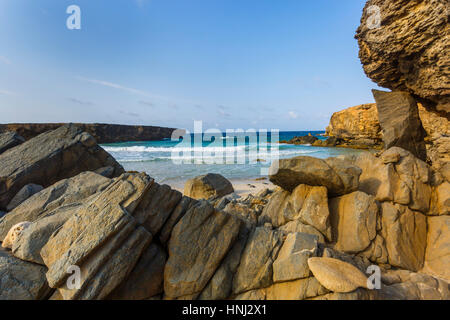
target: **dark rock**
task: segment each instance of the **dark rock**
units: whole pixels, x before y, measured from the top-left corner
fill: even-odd
[[[422,125],[419,115],[417,104],[413,97],[408,92],[385,92],[372,89],[375,100],[377,101],[378,115],[381,127],[383,131],[383,139],[386,150],[392,147],[399,147],[409,151],[421,160],[426,161],[427,157],[426,152],[426,146],[424,140],[426,133]]]
[[[35,194],[43,190],[43,187],[39,185],[33,184],[29,184],[25,186],[14,196],[14,197],[10,202],[7,207],[7,211],[11,211],[21,204],[23,202]]]
[[[184,190],[184,195],[198,200],[203,199],[216,199],[223,196],[233,193],[234,191],[232,184],[226,178],[219,174],[208,173],[210,174],[201,176],[188,180],[185,185]]]
[[[281,143],[284,143],[298,145],[307,145],[312,144],[318,140],[320,140],[316,137],[311,135],[307,135],[307,136],[294,137],[294,138],[288,141],[281,141]]]
[[[1,133],[0,136],[0,154],[6,151],[7,150],[12,148],[24,142],[25,140],[24,138],[20,136],[15,132],[6,131],[8,132]]]
[[[60,180],[74,176],[85,171],[92,171],[107,166],[115,167],[114,176],[120,175],[123,171],[122,166],[115,161],[109,154],[99,147],[93,137],[79,128],[73,125],[67,125],[50,132],[45,133],[20,145],[9,151],[0,155],[0,162],[2,165],[0,168],[0,208],[5,208],[17,192],[24,186],[30,183],[34,183],[47,187]]]

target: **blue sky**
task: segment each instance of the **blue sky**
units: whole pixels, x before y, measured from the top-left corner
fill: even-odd
[[[364,74],[358,58],[358,47],[354,36],[364,6],[365,0],[314,0],[113,0],[0,0],[0,122],[92,122],[155,125],[192,129],[194,120],[204,120],[204,128],[261,128],[287,130],[321,130],[326,127],[333,112],[358,104],[373,102],[370,89],[377,87]],[[68,30],[66,8],[73,3],[81,8],[81,30]]]

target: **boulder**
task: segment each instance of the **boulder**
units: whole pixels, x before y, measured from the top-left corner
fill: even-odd
[[[217,211],[207,201],[203,201],[192,207],[182,218],[173,229],[168,245],[168,249],[169,257],[164,270],[164,291],[166,296],[171,299],[180,298],[184,296],[188,296],[194,298],[200,294],[216,271],[223,259],[231,248],[237,238],[242,222],[239,218],[223,212]]]
[[[394,90],[400,90],[407,91],[423,100],[427,109],[433,109],[448,113],[450,109],[449,100],[450,90],[448,84],[448,41],[447,37],[448,29],[448,3],[444,0],[433,1],[429,0],[416,1],[404,0],[369,0],[366,4],[356,36],[360,50],[359,55],[366,75],[380,86]],[[373,23],[377,21],[377,12],[373,10],[374,6],[378,6],[380,17],[380,26]]]
[[[345,293],[354,291],[358,288],[367,288],[367,277],[357,268],[350,264],[337,259],[314,257],[308,260],[308,265],[314,276],[320,283],[324,287],[333,292]]]
[[[446,215],[445,216],[435,217],[428,217],[427,220],[428,224],[427,245],[425,259],[424,272],[444,279],[450,283],[450,271],[449,267],[450,263],[450,216]]]
[[[393,204],[385,201],[382,205],[382,226],[381,233],[386,242],[389,264],[396,267],[407,269],[413,271],[419,271],[423,266],[425,255],[425,251],[427,240],[427,226],[426,217],[421,213],[413,211],[407,207],[397,204]]]
[[[378,211],[378,207],[374,197],[359,191],[347,195],[330,199],[331,222],[334,235],[333,238],[336,242],[335,247],[337,250],[351,253],[361,252],[367,248],[376,235],[376,230]]]
[[[2,243],[2,248],[4,248],[11,249],[15,244],[15,243],[23,231],[27,229],[30,225],[30,222],[21,222],[11,227],[11,228],[4,239]]]
[[[316,255],[318,248],[318,237],[313,235],[297,233],[290,233],[287,237],[273,265],[273,279],[275,283],[289,281],[306,278],[310,276],[310,272],[307,261],[311,257]]]
[[[328,239],[331,240],[331,227],[329,219],[329,215],[327,189],[324,187],[312,187],[307,185],[301,184],[294,189],[292,193],[282,190],[275,192],[264,209],[259,219],[260,225],[268,222],[277,227],[283,226],[290,222],[299,221],[305,225],[309,225],[319,232]]]
[[[251,234],[247,242],[247,244],[241,257],[240,263],[233,280],[233,293],[238,294],[255,289],[264,288],[270,286],[273,282],[273,263],[276,259],[279,251],[283,243],[283,237],[280,232],[261,227],[257,227]]]
[[[269,171],[269,175],[270,181],[288,191],[292,192],[299,184],[304,184],[311,186],[323,186],[327,188],[330,195],[343,195],[357,190],[359,183],[359,177],[362,170],[346,161],[333,158],[327,160],[323,160],[311,157],[301,156],[289,159],[282,159],[273,163]]]
[[[23,202],[35,194],[43,190],[43,187],[39,185],[33,184],[30,184],[26,185],[15,195],[6,208],[8,212],[13,210]]]
[[[311,135],[295,137],[288,141],[280,141],[280,143],[284,143],[298,145],[310,145],[319,140],[317,137],[313,136],[310,134]]]
[[[32,183],[47,187],[60,180],[72,177],[82,172],[95,170],[102,167],[111,166],[115,168],[114,175],[116,176],[122,173],[123,169],[110,155],[97,145],[93,137],[73,125],[66,125],[53,131],[44,133],[0,155],[0,161],[2,165],[0,169],[0,208],[5,208],[12,199],[23,186]]]
[[[312,277],[301,279],[293,281],[277,283],[274,284],[265,290],[266,292],[266,300],[272,301],[285,300],[303,300],[308,299],[328,293],[329,291],[319,283],[316,278]]]
[[[120,286],[115,289],[108,297],[108,299],[115,300],[145,300],[160,294],[163,292],[164,267],[166,262],[167,255],[161,247],[155,244],[151,244],[143,253],[136,265],[129,275]]]
[[[194,199],[213,199],[225,196],[234,192],[232,184],[225,178],[219,174],[208,173],[210,174],[201,176],[188,180],[185,185],[184,190],[184,195],[190,197]]]
[[[152,239],[152,235],[142,227],[132,215],[145,196],[147,191],[153,180],[145,174],[127,173],[118,178],[88,204],[80,208],[75,214],[70,217],[58,231],[53,234],[41,251],[41,256],[48,269],[46,276],[50,286],[58,289],[63,299],[104,299],[119,285],[125,280],[133,269],[141,255]],[[66,280],[68,276],[67,270],[72,266],[79,266],[81,273],[81,286],[73,288],[67,286]]]
[[[429,215],[449,215],[450,211],[450,182],[444,182],[438,186],[433,189],[431,200],[430,210]]]
[[[47,298],[51,294],[51,290],[48,285],[45,277],[46,267],[23,261],[12,256],[10,253],[0,249],[0,300],[38,300]]]
[[[373,94],[377,104],[379,121],[383,132],[383,141],[386,149],[393,147],[399,147],[409,151],[414,155],[425,162],[427,158],[425,142],[426,133],[422,125],[419,115],[417,104],[413,97],[408,92],[386,92],[373,90]]]
[[[3,132],[5,133],[0,133],[0,155],[9,149],[10,149],[24,142],[25,140],[24,138],[19,135],[15,132]]]
[[[29,198],[7,215],[0,219],[0,240],[4,238],[11,227],[16,224],[23,221],[28,221],[32,222],[41,217],[45,216],[59,207],[75,203],[79,203],[91,196],[104,189],[113,181],[91,172],[84,172],[72,178],[62,180],[36,194]]]

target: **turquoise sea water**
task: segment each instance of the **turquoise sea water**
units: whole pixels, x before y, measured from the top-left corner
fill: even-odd
[[[183,141],[173,141],[169,140],[141,142],[131,142],[101,145],[128,171],[143,171],[161,183],[170,183],[182,181],[207,173],[219,173],[229,179],[252,179],[261,177],[261,169],[269,167],[274,158],[278,154],[280,159],[301,156],[310,156],[320,158],[326,158],[346,154],[354,154],[362,151],[340,148],[333,148],[313,147],[309,145],[297,145],[280,144],[269,136],[266,142],[263,134],[260,139],[226,137],[224,133],[220,140],[209,142],[201,141],[201,135],[196,137],[192,135]],[[301,131],[297,132],[279,132],[279,141],[289,140],[296,136],[304,136],[310,133],[322,139],[323,132],[317,131]],[[199,138],[195,143],[194,138]]]

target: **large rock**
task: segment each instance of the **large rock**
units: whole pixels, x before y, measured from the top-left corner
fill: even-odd
[[[272,230],[262,227],[258,227],[253,231],[248,240],[241,258],[240,264],[233,280],[233,293],[237,294],[256,289],[264,288],[270,286],[273,282],[273,263],[276,259],[279,251],[283,243],[283,237],[280,232]]]
[[[116,176],[122,173],[123,169],[109,154],[99,147],[92,136],[73,125],[67,125],[53,131],[45,133],[18,146],[0,155],[0,162],[2,165],[0,168],[0,208],[5,208],[11,200],[22,187],[30,183],[34,183],[47,187],[60,180],[74,176],[82,172],[95,170],[102,167],[111,166],[115,168],[114,174]]]
[[[395,90],[405,90],[425,100],[427,108],[450,113],[450,105],[449,101],[450,89],[448,85],[449,74],[448,23],[448,2],[444,0],[369,0],[366,4],[356,36],[360,49],[359,56],[367,75],[380,86]],[[375,25],[377,13],[373,6],[378,6],[380,17],[380,26]]]
[[[292,222],[299,222],[303,225],[310,226],[315,230],[319,232],[329,240],[331,240],[331,227],[329,219],[329,215],[327,189],[324,187],[312,187],[307,185],[301,184],[294,189],[292,193],[281,190],[274,193],[265,207],[259,219],[260,225],[268,222],[276,227],[280,227]],[[297,223],[296,226],[289,226],[287,230],[293,230],[300,226]]]
[[[132,215],[145,196],[146,192],[153,181],[146,174],[129,174],[123,175],[117,179],[103,191],[89,204],[80,208],[75,214],[71,216],[59,230],[53,234],[41,251],[41,256],[48,269],[46,276],[50,286],[57,289],[64,299],[104,299],[119,285],[125,280],[133,269],[142,253],[151,241],[152,235],[142,227]],[[72,266],[79,266],[81,273],[81,285],[78,289],[68,287],[66,281],[68,275],[67,270]]]
[[[266,300],[272,301],[285,300],[294,300],[294,301],[307,299],[322,295],[323,295],[329,292],[326,288],[322,286],[316,278],[312,277],[301,279],[293,281],[277,283],[274,284],[265,290]]]
[[[433,189],[431,200],[430,210],[429,215],[448,215],[450,212],[450,182],[444,182],[438,186]]]
[[[145,300],[155,296],[163,292],[163,282],[164,268],[166,261],[167,255],[162,248],[155,244],[151,244],[144,252],[128,277],[124,280],[122,284],[113,291],[108,297],[108,299],[115,300]]]
[[[13,210],[23,202],[35,194],[43,190],[43,187],[39,185],[33,184],[29,184],[25,186],[14,196],[14,197],[10,202],[6,208],[9,212]]]
[[[24,138],[19,135],[15,132],[8,131],[0,134],[0,154],[1,154],[7,150],[12,148],[24,142],[25,140]]]
[[[428,217],[428,226],[427,245],[425,259],[424,271],[438,277],[440,277],[450,282],[450,271],[449,267],[450,263],[450,216],[446,215],[447,216],[435,217]]]
[[[357,268],[350,264],[337,259],[314,257],[308,260],[308,264],[315,278],[326,288],[333,292],[345,293],[354,291],[358,288],[367,288],[367,277]]]
[[[356,191],[359,185],[359,177],[361,173],[361,169],[343,160],[332,158],[325,160],[309,157],[302,156],[289,159],[282,159],[272,164],[269,173],[270,181],[288,191],[292,192],[298,185],[303,184],[314,186],[322,186],[326,187],[331,195],[342,195]]]
[[[177,224],[173,230],[168,246],[169,257],[165,267],[164,276],[164,291],[166,296],[171,299],[189,296],[193,298],[200,294],[216,271],[225,256],[237,238],[242,222],[239,218],[229,214],[215,210],[208,202],[202,201],[190,209]]]
[[[379,121],[383,132],[383,141],[386,149],[393,147],[399,147],[409,151],[418,158],[425,161],[427,160],[425,141],[426,133],[422,125],[419,115],[417,104],[413,97],[408,92],[387,92],[376,90],[372,90],[375,99],[377,103]]]
[[[397,204],[393,204],[385,201],[382,205],[382,227],[381,232],[383,237],[386,241],[386,245],[388,253],[389,264],[393,266],[415,271],[420,270],[423,266],[425,255],[425,250],[427,243],[427,226],[426,217],[421,213],[412,211],[407,207]]]
[[[0,248],[0,300],[37,300],[47,298],[51,291],[47,283],[45,275],[46,268],[35,264],[23,261],[14,257],[9,253]]]
[[[184,190],[184,195],[190,197],[194,199],[204,199],[217,198],[233,193],[234,191],[232,184],[225,178],[219,174],[215,174],[209,173],[209,174],[201,176],[188,180],[185,185]]]
[[[32,222],[41,217],[43,217],[60,207],[76,203],[80,203],[89,197],[105,189],[110,184],[112,180],[91,172],[84,172],[72,178],[62,180],[36,194],[29,198],[7,215],[0,219],[0,240],[3,240],[10,228],[17,223],[24,221],[28,221]]]
[[[326,130],[326,134],[331,137],[334,137],[343,140],[351,145],[356,145],[364,143],[368,146],[374,147],[380,145],[382,137],[380,125],[378,119],[378,113],[376,104],[365,104],[353,107],[334,113],[331,118],[330,123]]]
[[[330,207],[332,227],[334,233],[333,238],[336,242],[335,249],[350,253],[356,253],[365,250],[376,236],[376,227],[377,223],[378,207],[374,197],[358,191],[341,197],[334,198],[330,200]]]

